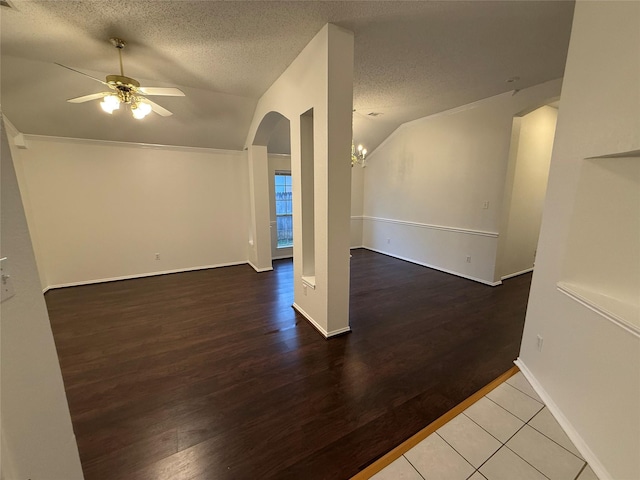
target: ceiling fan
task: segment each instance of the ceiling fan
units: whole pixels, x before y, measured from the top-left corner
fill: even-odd
[[[141,119],[153,111],[162,116],[169,116],[173,113],[145,97],[148,96],[185,96],[183,92],[177,88],[151,87],[141,87],[138,81],[124,75],[122,56],[122,51],[127,43],[123,40],[118,38],[111,38],[110,42],[118,50],[120,65],[120,75],[107,75],[104,81],[70,67],[57,63],[57,65],[97,81],[110,88],[110,91],[87,95],[66,100],[71,103],[82,103],[99,99],[103,99],[100,105],[103,110],[111,115],[122,104],[129,105],[134,118]]]

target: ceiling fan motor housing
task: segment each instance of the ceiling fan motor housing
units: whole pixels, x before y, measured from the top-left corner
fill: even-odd
[[[123,103],[130,103],[133,99],[133,94],[135,94],[140,86],[140,83],[136,80],[132,78],[120,75],[108,75],[106,78],[107,83],[112,86],[118,93],[118,95]]]
[[[140,83],[136,80],[132,78],[120,75],[108,75],[106,78],[106,82],[112,85],[117,88],[123,87],[129,90],[133,90],[140,87]]]

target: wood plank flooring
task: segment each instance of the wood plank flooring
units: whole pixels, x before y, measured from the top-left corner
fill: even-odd
[[[45,294],[86,480],[347,479],[361,470],[510,368],[519,351],[531,274],[513,278],[494,288],[365,250],[352,251],[350,321],[353,332],[327,341],[291,307],[293,274],[291,260],[274,261],[274,271],[257,274],[246,265],[55,290]]]

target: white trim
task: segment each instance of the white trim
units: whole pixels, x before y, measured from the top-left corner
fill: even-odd
[[[271,267],[259,268],[254,265],[251,261],[247,260],[246,263],[250,265],[256,272],[260,273],[270,271],[274,270],[273,269],[272,265]]]
[[[360,245],[358,246],[352,246],[351,245],[350,250],[356,249],[367,248],[363,246],[365,245]]]
[[[15,126],[8,118],[6,115],[2,114],[2,118],[4,122],[7,132],[8,135],[11,134],[11,136],[14,136],[21,133]]]
[[[555,418],[584,459],[589,465],[600,480],[613,480],[612,476],[602,464],[578,432],[573,426],[550,396],[529,370],[521,358],[519,356],[515,363]]]
[[[351,218],[351,220],[364,220],[365,217],[362,215],[353,215],[349,218]],[[370,217],[373,218],[375,217]]]
[[[335,330],[331,332],[328,332],[322,327],[307,313],[298,305],[294,301],[292,307],[307,319],[312,326],[327,339],[331,337],[346,333],[351,331],[350,326],[345,327],[341,329]]]
[[[559,282],[556,284],[558,291],[580,304],[591,310],[607,320],[613,323],[635,336],[640,338],[640,327],[631,323],[623,318],[608,310],[599,305],[572,288],[567,282]]]
[[[351,332],[351,330],[350,326],[348,326],[340,329],[329,332],[328,337],[329,338],[336,336],[341,335],[345,333]]]
[[[315,290],[316,286],[316,279],[315,275],[313,276],[303,276],[301,277],[303,284]]]
[[[113,277],[82,281],[72,282],[60,284],[50,285],[43,289],[43,293],[45,293],[49,290],[53,289],[79,286],[125,280],[149,277],[175,273],[179,273],[202,270],[216,268],[241,265],[250,263],[246,261],[242,261],[238,262],[232,262],[220,264],[202,266],[185,268],[162,271]]]
[[[495,238],[499,236],[499,232],[492,232],[470,229],[458,227],[430,224],[408,221],[368,216],[361,217],[366,220],[377,221],[387,223],[398,224],[408,226],[439,230],[465,234],[483,236]]]
[[[397,255],[380,250],[365,246],[360,248],[362,248],[378,253],[419,265],[446,273],[450,274],[470,280],[478,282],[490,286],[497,286],[502,284],[502,280],[495,282],[491,282],[475,277],[467,275],[430,264],[418,261],[417,260]]]
[[[597,160],[601,159],[624,158],[640,158],[640,148],[635,150],[627,151],[608,154],[590,157],[586,157],[585,160]]]
[[[179,146],[174,145],[152,144],[133,142],[129,142],[94,139],[85,139],[81,138],[53,136],[30,134],[24,134],[26,139],[37,141],[47,141],[59,143],[75,143],[96,145],[105,146],[110,146],[133,147],[145,149],[157,149],[175,151],[197,152],[204,153],[215,153],[237,155],[244,155],[244,152],[240,150],[228,150],[203,147]]]
[[[504,280],[518,276],[528,273],[533,272],[534,268],[532,266],[531,268],[525,269],[518,272],[512,273],[501,277],[501,280]]]

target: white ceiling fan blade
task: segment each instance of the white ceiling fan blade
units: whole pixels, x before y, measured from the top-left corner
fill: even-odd
[[[146,99],[144,99],[144,103],[145,103],[149,104],[154,112],[164,117],[172,116],[172,112],[171,112],[163,107],[150,100]]]
[[[92,94],[79,97],[72,98],[67,100],[67,102],[72,103],[82,103],[102,98],[106,96],[111,95],[111,92],[102,92],[100,93]]]
[[[184,92],[177,88],[153,87],[140,87],[137,91],[145,95],[156,96],[185,96]]]
[[[109,84],[99,79],[80,71],[56,62],[53,62],[57,65],[61,67],[65,68],[74,72],[85,76],[89,78],[105,85],[109,86]]]

